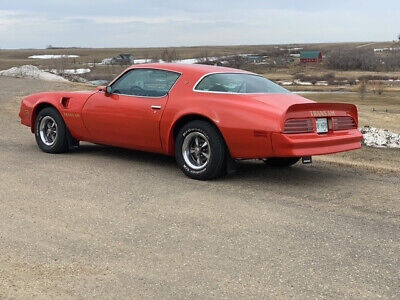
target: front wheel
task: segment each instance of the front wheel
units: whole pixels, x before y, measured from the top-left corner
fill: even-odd
[[[178,165],[185,174],[192,179],[203,180],[213,179],[222,175],[226,166],[226,147],[223,138],[216,127],[208,122],[200,120],[196,120],[185,124],[180,130],[176,138],[175,145],[175,156]]]
[[[291,157],[289,158],[271,158],[265,159],[263,160],[265,164],[266,164],[273,167],[289,167],[297,163],[300,159],[299,157]]]
[[[35,137],[39,148],[43,151],[49,153],[60,153],[67,152],[68,150],[67,128],[61,116],[56,109],[51,107],[48,107],[41,110],[38,114],[35,123]]]

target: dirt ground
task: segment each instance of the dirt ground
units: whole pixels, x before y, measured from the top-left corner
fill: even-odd
[[[400,291],[400,168],[399,151],[364,148],[360,151],[316,158],[313,165],[297,165],[289,169],[272,169],[257,161],[241,162],[237,173],[217,181],[201,182],[188,179],[178,170],[173,159],[164,156],[101,146],[84,143],[79,150],[67,154],[53,155],[42,153],[37,147],[29,128],[20,125],[17,114],[21,97],[30,93],[48,90],[83,90],[87,86],[0,77],[0,298],[232,298],[396,298]]]

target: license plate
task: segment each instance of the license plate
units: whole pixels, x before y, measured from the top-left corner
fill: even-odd
[[[320,118],[316,119],[316,125],[317,133],[327,133],[328,131],[328,125],[327,118]]]

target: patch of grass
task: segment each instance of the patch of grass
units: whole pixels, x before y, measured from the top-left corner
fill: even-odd
[[[400,134],[400,92],[397,91],[393,92],[386,92],[382,95],[379,95],[370,93],[366,93],[364,100],[361,100],[359,93],[333,94],[326,93],[324,94],[315,93],[311,94],[304,94],[303,96],[314,101],[323,103],[324,102],[331,102],[336,103],[338,102],[349,103],[357,105],[359,113],[359,126],[372,126],[389,130]]]

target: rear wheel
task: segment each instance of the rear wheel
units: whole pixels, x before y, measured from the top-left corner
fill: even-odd
[[[299,157],[291,157],[289,158],[271,158],[265,159],[263,160],[265,164],[266,164],[273,167],[289,167],[297,163],[300,159]]]
[[[206,121],[196,120],[186,124],[180,129],[175,142],[175,156],[178,165],[187,176],[194,179],[203,180],[212,179],[222,175],[226,166],[226,147],[223,138],[215,126]]]
[[[35,137],[39,148],[43,151],[49,153],[60,153],[67,152],[68,150],[67,128],[61,116],[55,108],[51,107],[46,107],[39,112],[36,119],[35,124]]]

